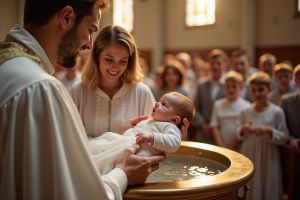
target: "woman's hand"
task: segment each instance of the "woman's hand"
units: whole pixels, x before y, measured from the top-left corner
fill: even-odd
[[[140,122],[149,118],[149,116],[140,116],[136,118],[130,120],[129,123],[131,126],[135,126],[136,125]]]

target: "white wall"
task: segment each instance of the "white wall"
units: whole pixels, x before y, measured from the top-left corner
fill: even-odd
[[[18,11],[17,0],[0,0],[0,40],[3,40],[7,32],[11,26],[18,22]]]
[[[300,18],[294,18],[295,4],[295,0],[258,0],[257,3],[257,31],[256,33],[257,37],[256,43],[258,46],[265,45],[271,46],[286,45],[300,45]]]
[[[240,14],[241,0],[216,0],[216,23],[213,25],[195,28],[189,28],[185,27],[184,17],[185,11],[184,0],[167,0],[165,25],[166,25],[165,31],[166,37],[165,45],[168,50],[174,48],[176,49],[181,48],[185,49],[190,48],[195,48],[197,49],[202,48],[225,47],[234,47],[240,45],[241,36]]]

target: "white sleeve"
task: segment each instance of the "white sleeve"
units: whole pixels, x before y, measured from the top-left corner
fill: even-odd
[[[153,147],[159,150],[164,151],[170,153],[174,152],[179,148],[181,140],[181,134],[180,130],[175,126],[177,125],[168,125],[164,131],[163,133],[155,132],[153,133],[154,139]]]
[[[114,170],[107,176],[101,176],[97,170],[90,157],[86,147],[86,143],[87,139],[85,130],[77,110],[68,92],[62,84],[56,80],[50,79],[33,84],[21,90],[16,92],[15,96],[8,101],[1,105],[0,120],[0,164],[1,168],[0,172],[1,180],[0,189],[0,193],[1,199],[13,199],[36,200],[43,199],[64,200],[68,199],[77,200],[89,199],[88,200],[122,199],[121,193],[125,191],[127,179],[123,172],[118,169]]]
[[[284,114],[281,108],[279,106],[278,108],[276,107],[277,108],[274,113],[274,124],[272,136],[272,140],[279,141],[285,143],[289,138],[289,132],[286,123]]]
[[[124,171],[118,168],[114,168],[111,172],[106,175],[102,176],[102,179],[105,185],[105,188],[107,192],[109,199],[122,199],[122,195],[125,191],[127,186],[127,177]]]

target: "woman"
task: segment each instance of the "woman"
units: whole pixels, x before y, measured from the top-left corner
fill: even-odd
[[[169,92],[177,92],[187,96],[187,92],[183,87],[186,80],[186,75],[185,70],[183,66],[179,61],[173,59],[169,59],[164,66],[164,69],[162,75],[162,86],[155,95],[156,99],[158,100],[165,94]]]
[[[93,49],[83,69],[82,81],[74,85],[71,91],[71,95],[80,113],[86,130],[89,137],[95,137],[99,136],[103,133],[109,131],[123,133],[124,127],[128,127],[128,120],[139,116],[150,115],[155,102],[155,100],[149,87],[142,83],[143,77],[141,69],[138,61],[139,57],[136,44],[131,34],[123,28],[118,26],[106,26],[100,32],[95,40]]]

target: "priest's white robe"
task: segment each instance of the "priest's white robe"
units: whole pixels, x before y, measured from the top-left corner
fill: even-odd
[[[9,32],[9,36],[22,43],[37,54],[41,61],[42,66],[27,57],[16,57],[3,62],[0,66],[0,199],[15,200],[13,199],[34,200],[48,199],[55,200],[86,200],[121,199],[127,185],[127,176],[121,169],[115,169],[106,175],[102,177],[91,159],[87,149],[87,136],[78,112],[71,98],[62,83],[52,76],[54,69],[42,48],[32,35],[16,24]]]

